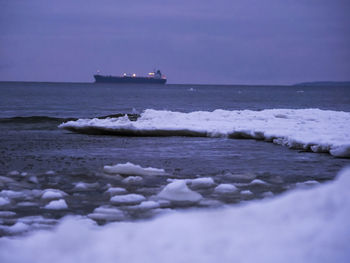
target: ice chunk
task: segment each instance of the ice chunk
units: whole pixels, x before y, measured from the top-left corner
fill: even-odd
[[[3,190],[0,192],[0,196],[6,197],[12,199],[18,199],[23,198],[27,195],[23,192],[16,191],[10,190]]]
[[[50,203],[45,206],[46,209],[57,210],[63,210],[68,208],[68,206],[65,200],[63,199],[59,199],[61,200],[54,200],[50,202]]]
[[[8,174],[11,176],[17,176],[21,174],[16,170],[12,171]]]
[[[119,187],[110,187],[109,189],[104,192],[108,194],[111,196],[123,194],[127,193],[127,190],[123,188]]]
[[[98,187],[100,185],[97,183],[93,183],[77,182],[79,183],[75,183],[75,185],[74,190],[81,191],[89,190],[90,189],[94,189]]]
[[[177,180],[175,181],[170,183],[166,186],[164,188],[158,195],[159,198],[177,202],[197,202],[201,200],[202,196],[198,193],[191,190],[187,187],[186,182],[185,180]]]
[[[60,190],[56,189],[45,189],[43,192],[42,196],[41,194],[41,199],[45,200],[60,199],[67,195],[66,193]]]
[[[151,175],[164,175],[166,174],[164,170],[162,169],[154,168],[150,167],[144,168],[138,165],[133,164],[129,162],[128,162],[124,164],[117,164],[113,166],[107,166],[109,165],[104,166],[104,172],[111,174],[132,175],[146,176]]]
[[[249,196],[254,194],[249,190],[244,190],[239,193],[242,195],[244,195]]]
[[[24,232],[28,230],[29,228],[29,226],[28,225],[21,222],[18,222],[11,226],[0,226],[0,230],[2,229],[4,231],[10,234],[16,234]]]
[[[221,184],[217,186],[214,191],[217,193],[221,193],[224,194],[229,193],[233,193],[238,191],[237,187],[233,186],[235,185],[227,184]]]
[[[196,188],[206,188],[213,187],[215,184],[214,180],[210,177],[202,177],[204,178],[199,178],[193,179],[189,181],[191,183],[191,187]]]
[[[138,183],[144,180],[143,179],[143,178],[139,176],[129,176],[122,180],[123,183],[128,184],[133,184]]]
[[[90,218],[94,220],[105,220],[107,221],[120,220],[124,219],[125,215],[124,212],[117,208],[109,206],[102,206],[95,209],[94,209],[93,213],[91,213],[87,216]]]
[[[3,206],[10,204],[10,200],[6,197],[0,197],[0,207]]]
[[[320,183],[314,180],[310,180],[308,181],[300,182],[296,183],[296,186],[299,187],[305,187],[317,185]]]
[[[48,171],[46,171],[45,174],[48,175],[53,175],[56,173],[54,171],[50,170]]]
[[[269,184],[264,181],[259,179],[255,179],[249,184],[254,185],[267,185]]]
[[[155,209],[160,207],[160,204],[158,202],[152,201],[144,201],[142,202],[138,205],[132,206],[127,209],[136,210],[146,210]]]
[[[11,211],[0,211],[0,217],[12,217],[16,215],[16,213]]]
[[[116,195],[112,197],[111,198],[110,200],[112,204],[125,205],[133,204],[137,204],[145,200],[145,198],[143,195],[137,194],[127,194],[125,195]]]

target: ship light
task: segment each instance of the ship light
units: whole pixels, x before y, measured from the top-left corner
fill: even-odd
[[[132,77],[136,77],[136,74],[134,73],[133,72]]]
[[[153,76],[156,74],[153,72],[150,73],[148,73],[148,75]]]
[[[125,73],[123,73],[123,76],[127,76],[127,74]]]

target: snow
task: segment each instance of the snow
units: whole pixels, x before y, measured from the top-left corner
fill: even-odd
[[[60,210],[67,209],[68,207],[68,206],[65,200],[63,199],[59,199],[61,200],[54,200],[49,203],[44,207],[47,209],[56,210]]]
[[[244,195],[249,196],[254,194],[249,190],[244,190],[239,193],[242,195]]]
[[[94,220],[104,220],[108,221],[121,220],[125,218],[124,212],[117,208],[108,206],[102,206],[95,209],[94,209],[93,213],[89,214],[88,217]]]
[[[0,230],[2,230],[7,233],[10,234],[16,234],[27,231],[29,228],[29,226],[28,225],[21,222],[18,222],[11,226],[0,226]]]
[[[194,191],[193,191],[188,188],[185,180],[175,180],[164,187],[162,191],[157,195],[160,199],[163,199],[174,202],[199,202],[202,198],[202,196],[198,193]]]
[[[123,188],[119,187],[111,187],[107,189],[105,193],[109,194],[111,196],[122,194],[128,193],[127,192],[127,190]]]
[[[43,192],[42,196],[41,194],[41,199],[45,200],[60,199],[67,195],[66,193],[60,190],[56,189],[45,189]]]
[[[198,178],[190,180],[189,181],[191,185],[192,188],[209,188],[214,186],[215,184],[214,180],[212,178],[208,177],[201,177],[203,178]]]
[[[111,203],[121,205],[137,204],[145,200],[145,198],[143,195],[137,194],[128,194],[124,195],[116,195],[110,198]]]
[[[212,112],[199,111],[195,112],[187,113],[153,110],[149,109],[144,111],[136,121],[131,121],[127,118],[87,119],[80,119],[76,121],[70,121],[59,125],[59,127],[77,132],[85,132],[93,129],[101,132],[124,135],[125,134],[136,136],[152,135],[153,136],[196,136],[242,138],[246,138],[264,140],[292,148],[301,149],[316,152],[326,152],[338,157],[350,157],[350,113],[345,112],[315,109],[271,109],[259,111],[245,110],[237,110],[233,111],[221,110],[216,110]]]
[[[245,205],[236,206],[220,209],[170,213],[149,221],[113,223],[99,228],[92,221],[69,217],[62,220],[56,231],[38,231],[27,236],[14,238],[4,237],[0,239],[0,262],[35,262],[39,263],[74,262],[175,262],[269,262],[348,262],[350,255],[350,194],[348,190],[350,186],[350,168],[342,172],[335,181],[318,185],[312,188],[294,190],[273,199],[250,202]]]
[[[267,185],[269,184],[264,181],[259,179],[255,179],[249,184],[254,185]]]
[[[122,180],[123,183],[128,184],[133,184],[138,183],[144,180],[143,179],[143,178],[139,176],[129,176]]]
[[[160,204],[154,201],[144,201],[139,204],[140,205],[134,205],[136,206],[129,207],[129,209],[134,210],[146,210],[155,209],[160,207]]]
[[[98,187],[98,183],[93,183],[77,182],[79,183],[75,183],[75,185],[74,190],[79,191],[83,191],[97,188]]]
[[[237,187],[233,186],[235,185],[227,184],[221,184],[219,185],[213,190],[217,193],[224,194],[237,192],[238,191]]]
[[[117,164],[113,166],[107,166],[109,165],[104,166],[104,172],[107,173],[111,174],[132,175],[144,176],[155,175],[166,175],[165,171],[163,169],[159,169],[150,167],[144,168],[139,165],[136,165],[129,162],[128,162],[124,164]]]
[[[10,200],[6,197],[0,197],[0,207],[3,206],[10,204]]]

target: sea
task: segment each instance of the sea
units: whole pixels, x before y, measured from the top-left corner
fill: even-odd
[[[263,140],[248,138],[233,138],[225,136],[207,136],[163,134],[147,136],[143,134],[82,133],[58,127],[63,123],[80,119],[100,118],[104,120],[119,118],[124,115],[137,119],[147,110],[188,114],[193,112],[236,111],[261,111],[269,109],[318,109],[329,112],[350,112],[350,87],[333,85],[325,86],[277,86],[221,85],[133,85],[81,83],[0,82],[0,236],[22,235],[40,229],[51,229],[66,216],[79,216],[94,219],[99,226],[118,221],[135,221],[152,220],[161,214],[187,210],[219,209],[228,206],[234,206],[260,199],[275,197],[299,187],[312,187],[334,179],[338,172],[349,163],[349,159],[336,157],[325,152],[318,153],[298,148],[286,147]],[[203,199],[199,202],[177,202],[157,201],[157,195],[168,185],[176,180],[189,182],[185,191],[199,193]],[[129,163],[129,167],[143,170],[162,169],[167,176],[150,176],[129,173],[115,175],[106,173],[106,166],[124,165]],[[140,207],[139,200],[111,203],[113,189],[117,192],[137,195],[152,203]],[[104,216],[97,208],[116,208],[120,213],[116,216]],[[205,178],[201,188],[191,184],[190,180]],[[214,191],[218,185],[225,185],[221,191]],[[52,203],[58,199],[65,203]]]

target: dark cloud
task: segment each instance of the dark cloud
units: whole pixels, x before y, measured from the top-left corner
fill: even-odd
[[[350,10],[350,2],[341,0],[279,1],[275,0],[197,1],[139,1],[94,1],[86,0],[74,1],[20,0],[0,1],[0,54],[3,64],[12,64],[12,68],[1,68],[0,73],[0,80],[88,81],[92,81],[92,74],[98,69],[109,74],[119,74],[124,71],[129,72],[144,73],[158,66],[167,73],[170,83],[289,83],[314,80],[347,80],[350,75],[350,19],[347,14]]]

